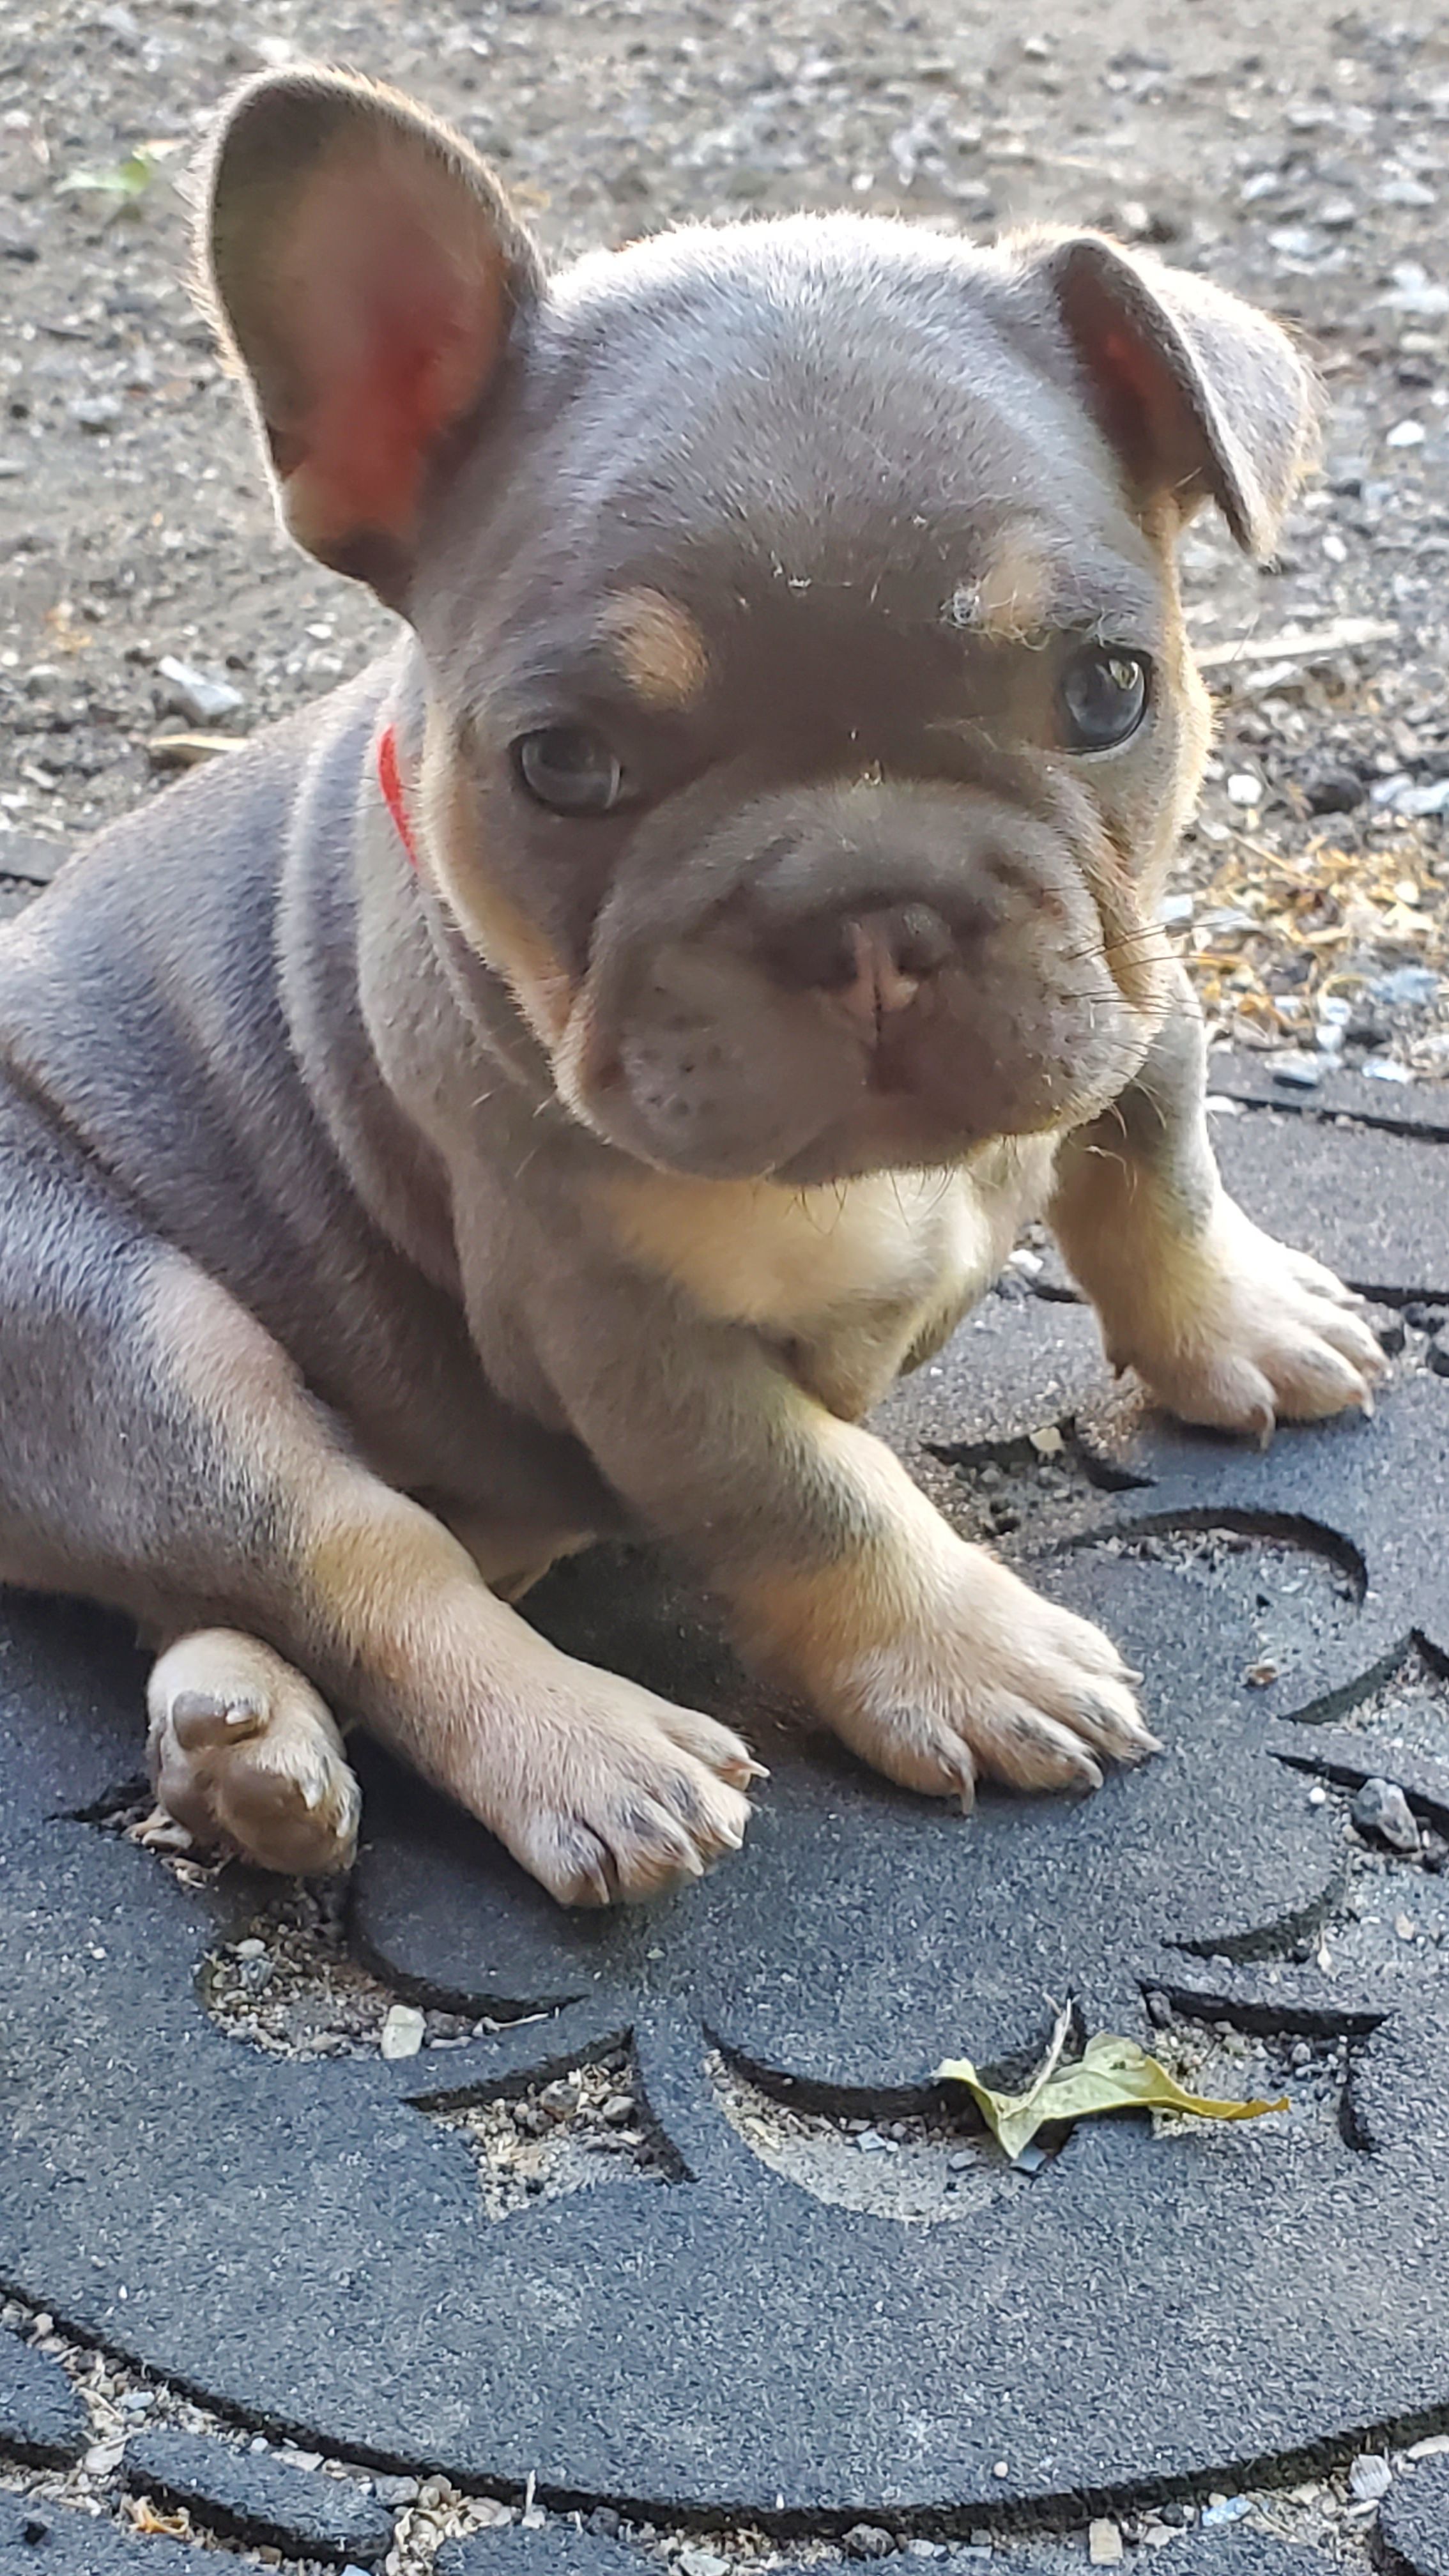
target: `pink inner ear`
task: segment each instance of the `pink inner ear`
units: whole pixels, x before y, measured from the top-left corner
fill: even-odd
[[[1108,330],[1100,343],[1100,361],[1103,372],[1112,376],[1149,420],[1161,407],[1161,369],[1155,358],[1127,333],[1119,330]]]
[[[1155,469],[1171,488],[1192,475],[1202,441],[1185,411],[1183,389],[1161,354],[1125,328],[1107,327],[1097,343],[1097,374],[1107,396],[1109,432],[1130,456],[1146,433]]]
[[[308,519],[334,535],[374,527],[404,539],[411,532],[427,459],[439,436],[478,400],[496,359],[506,325],[502,258],[486,207],[439,166],[394,148],[361,163],[353,156],[318,176],[289,247],[297,372],[305,389],[301,413],[289,425],[306,478]]]

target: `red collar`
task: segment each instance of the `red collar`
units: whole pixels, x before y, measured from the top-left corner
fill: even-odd
[[[376,756],[379,785],[410,863],[415,870],[420,866],[410,823],[400,775],[395,725],[389,722],[378,736]]]

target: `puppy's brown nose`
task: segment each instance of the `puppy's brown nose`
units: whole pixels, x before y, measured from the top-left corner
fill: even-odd
[[[886,1019],[908,1007],[925,981],[945,964],[953,951],[947,926],[928,905],[908,905],[853,918],[840,925],[836,970],[819,978],[835,999],[866,1031],[877,1031]]]

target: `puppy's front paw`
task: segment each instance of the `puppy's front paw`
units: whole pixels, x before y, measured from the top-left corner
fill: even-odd
[[[159,1808],[142,1831],[152,1845],[231,1849],[261,1868],[289,1875],[322,1874],[348,1869],[354,1856],[361,1798],[335,1720],[311,1684],[269,1646],[237,1631],[197,1631],[170,1648],[154,1666],[148,1687],[150,1768]]]
[[[973,1801],[977,1778],[987,1776],[1019,1789],[1086,1791],[1101,1786],[1103,1759],[1132,1763],[1161,1748],[1138,1714],[1127,1670],[1111,1641],[1097,1626],[1048,1602],[992,1557],[944,1532],[918,1614],[889,1641],[858,1649],[817,1680],[812,1694],[841,1736],[872,1765],[913,1790]]]
[[[741,1848],[751,1811],[745,1789],[765,1774],[739,1736],[703,1713],[675,1706],[624,1679],[553,1655],[547,1686],[520,1703],[513,1750],[523,1758],[508,1782],[491,1773],[472,1796],[463,1781],[454,1790],[487,1821],[517,1859],[561,1904],[590,1906],[647,1901],[704,1874],[724,1854]]]
[[[1386,1372],[1385,1356],[1360,1311],[1362,1302],[1319,1262],[1281,1244],[1254,1225],[1233,1202],[1223,1201],[1202,1244],[1175,1254],[1159,1278],[1144,1281],[1140,1306],[1111,1335],[1108,1353],[1116,1366],[1133,1365],[1154,1396],[1185,1422],[1254,1435],[1265,1445],[1279,1420],[1319,1420],[1352,1406],[1371,1413],[1375,1388]]]

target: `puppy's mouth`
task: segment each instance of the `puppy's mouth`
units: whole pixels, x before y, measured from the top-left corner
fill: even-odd
[[[809,983],[720,939],[663,943],[623,979],[591,975],[580,989],[554,1060],[560,1097],[587,1126],[634,1157],[662,1169],[710,1178],[768,1178],[800,1186],[892,1168],[934,1168],[962,1161],[986,1141],[1068,1126],[1106,1106],[1140,1066],[1158,1018],[1165,945],[1141,935],[1132,942],[1132,991],[1124,991],[1099,926],[1055,920],[1024,939],[1019,921],[978,930],[969,958],[909,906],[846,925],[839,972]]]

